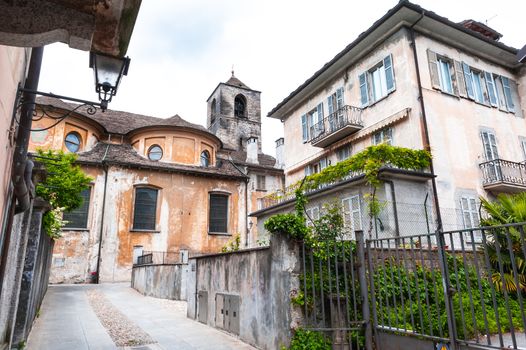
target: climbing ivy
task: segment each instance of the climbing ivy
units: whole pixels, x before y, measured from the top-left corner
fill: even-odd
[[[78,208],[82,203],[81,192],[86,189],[92,180],[89,176],[85,175],[78,165],[75,165],[76,155],[72,153],[65,153],[61,151],[46,150],[37,150],[37,160],[45,166],[47,173],[47,177],[42,183],[38,183],[36,187],[36,194],[51,204],[52,209],[44,214],[43,221],[43,226],[46,232],[50,237],[55,239],[60,237],[61,229],[67,223],[61,219],[64,211],[69,211]]]

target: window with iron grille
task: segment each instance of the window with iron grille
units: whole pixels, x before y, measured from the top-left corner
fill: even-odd
[[[135,189],[135,203],[134,208],[133,229],[138,230],[155,230],[156,226],[157,201],[158,195],[158,190],[153,188],[144,187],[140,187]]]
[[[209,232],[214,233],[228,233],[228,207],[229,195],[223,194],[211,193],[209,197]]]
[[[63,219],[67,221],[67,222],[64,228],[72,228],[83,229],[87,228],[88,220],[89,208],[90,200],[91,188],[87,188],[81,192],[82,202],[79,207],[68,212],[64,212]]]

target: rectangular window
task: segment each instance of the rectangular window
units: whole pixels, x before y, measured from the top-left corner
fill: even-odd
[[[373,103],[388,95],[391,92],[395,90],[395,85],[394,72],[392,62],[392,55],[388,55],[371,69],[359,75],[359,79],[361,98],[361,105],[364,107]]]
[[[452,77],[452,70],[453,72],[452,62],[443,58],[438,58],[438,62],[439,72],[440,83],[442,91],[452,94],[454,94],[453,84]]]
[[[88,220],[89,208],[90,200],[91,188],[87,188],[80,193],[82,200],[81,206],[68,212],[64,212],[63,217],[67,222],[64,228],[70,228],[85,229],[87,228]]]
[[[133,230],[155,230],[156,226],[157,201],[158,195],[158,190],[156,189],[144,187],[138,187],[135,191],[135,203],[134,207]]]
[[[305,168],[305,174],[306,176],[318,173],[324,169],[329,165],[329,163],[326,157],[324,157],[314,163],[308,164]]]
[[[383,143],[385,143],[389,145],[392,145],[392,128],[387,127],[381,130],[373,134],[373,145],[377,145]]]
[[[339,161],[341,161],[347,159],[351,156],[351,145],[347,145],[340,148],[336,151],[337,159]]]
[[[360,200],[359,195],[355,195],[350,197],[342,199],[343,212],[344,226],[348,229],[353,233],[357,230],[361,230],[362,228]]]
[[[472,197],[462,197],[460,201],[464,227],[465,229],[480,227],[480,221],[476,199]],[[481,231],[473,231],[473,237],[476,243],[481,241]],[[471,241],[471,234],[468,232],[465,234],[469,241]]]
[[[225,194],[217,194],[211,193],[209,200],[209,232],[214,233],[228,233],[228,204],[229,196]]]
[[[313,208],[306,209],[307,216],[307,226],[313,226],[313,222],[319,219],[319,208],[317,207],[311,207]]]
[[[266,190],[266,176],[264,175],[257,175],[257,190]]]

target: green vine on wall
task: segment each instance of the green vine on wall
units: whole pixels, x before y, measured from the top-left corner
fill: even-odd
[[[43,227],[46,232],[51,238],[55,239],[61,237],[61,229],[67,222],[62,219],[63,212],[72,210],[78,208],[82,203],[81,192],[88,187],[92,180],[89,176],[85,175],[78,165],[75,165],[76,155],[72,153],[65,153],[61,151],[43,150],[37,150],[37,160],[45,166],[47,172],[47,176],[44,182],[36,184],[36,194],[51,204],[51,210],[45,213],[43,219]]]

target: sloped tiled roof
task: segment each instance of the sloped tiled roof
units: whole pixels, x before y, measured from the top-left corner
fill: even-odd
[[[247,89],[251,89],[249,87],[242,82],[236,77],[235,77],[233,73],[232,75],[228,81],[224,84],[240,87]]]
[[[99,123],[105,128],[108,133],[125,134],[137,129],[145,127],[160,126],[175,126],[193,129],[211,134],[206,128],[200,125],[191,123],[185,120],[178,115],[173,116],[165,119],[122,111],[110,110],[109,109],[104,112],[97,110],[95,114],[91,115],[87,113],[87,107],[81,107],[76,112]],[[38,97],[36,103],[44,105],[52,105],[59,108],[72,109],[78,106],[77,104],[67,103],[59,99],[47,97]]]
[[[209,176],[236,178],[247,178],[228,160],[222,159],[218,159],[217,166],[203,167],[178,164],[155,161],[142,157],[128,144],[114,144],[102,142],[98,142],[93,149],[85,152],[78,153],[78,162],[85,164],[102,165],[102,161],[115,165],[129,166],[130,167],[152,169]]]
[[[276,159],[269,155],[261,153],[258,154],[258,164],[250,163],[246,162],[246,151],[239,150],[231,153],[231,157],[236,164],[251,166],[256,166],[268,168],[272,168],[278,171],[278,169],[274,167],[276,163]]]

